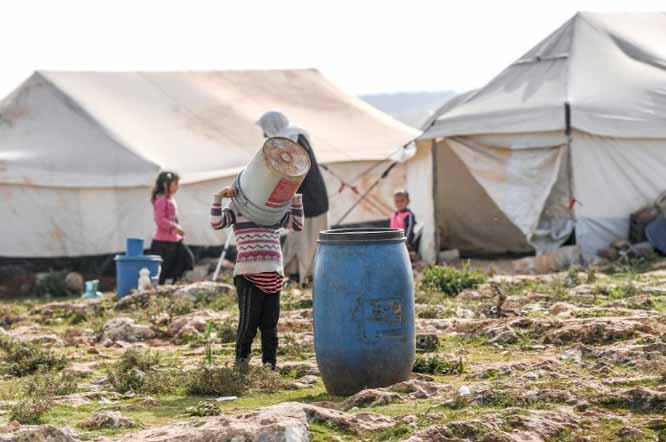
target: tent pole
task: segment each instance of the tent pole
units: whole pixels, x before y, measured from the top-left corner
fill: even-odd
[[[227,251],[229,247],[233,231],[230,227],[227,232],[227,237],[221,254],[219,259],[214,273],[212,279],[213,282],[216,282],[219,276],[221,269],[222,264],[226,256]]]
[[[569,206],[570,216],[575,220],[574,210],[575,212],[575,204],[576,200],[574,195],[573,176],[573,163],[571,147],[572,142],[571,119],[571,110],[569,101],[564,103],[565,117],[565,131],[567,142],[567,170],[568,188],[570,200]]]
[[[386,178],[391,171],[399,162],[395,161],[390,165],[374,183],[370,186],[352,206],[346,211],[334,225],[340,225],[356,207],[360,204],[379,183],[382,179]]]
[[[432,174],[432,181],[433,189],[432,193],[433,203],[434,238],[435,257],[435,263],[438,263],[441,244],[439,203],[438,186],[438,175],[437,173],[438,169],[437,164],[438,160],[437,149],[437,144],[435,139],[432,139],[431,144]]]

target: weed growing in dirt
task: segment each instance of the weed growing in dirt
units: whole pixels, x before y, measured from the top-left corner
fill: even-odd
[[[229,321],[224,321],[216,325],[217,336],[218,340],[222,343],[230,343],[235,342],[237,333],[237,325]]]
[[[280,344],[278,348],[278,355],[302,360],[307,358],[309,354],[313,353],[314,349],[309,345],[299,343],[295,335],[291,334],[285,334],[280,337]]]
[[[68,364],[65,355],[59,356],[50,350],[46,350],[35,344],[13,340],[9,338],[0,338],[0,349],[5,353],[4,364],[4,371],[9,374],[15,376],[20,377],[32,374],[40,370],[61,370]]]
[[[16,305],[10,304],[0,304],[0,327],[9,327],[13,324],[19,321],[23,312],[22,308]]]
[[[197,395],[220,395],[224,396],[235,395],[239,395],[247,389],[247,383],[245,373],[240,369],[234,367],[220,366],[206,366],[204,365],[188,373],[189,382],[186,388],[188,394]]]
[[[39,423],[44,414],[54,405],[54,397],[69,394],[76,392],[78,380],[76,376],[66,372],[57,372],[52,371],[40,371],[26,380],[21,389],[21,393],[22,399],[11,408],[9,419],[11,421],[16,421],[22,424],[32,424]]]
[[[381,442],[388,441],[393,441],[402,440],[413,432],[413,428],[408,425],[404,424],[400,424],[396,426],[383,431],[377,435],[377,439],[376,440]]]
[[[18,422],[22,424],[38,424],[43,416],[53,405],[53,397],[41,396],[39,397],[27,397],[17,403],[10,409],[9,420]]]
[[[437,308],[433,306],[428,307],[421,310],[417,313],[417,317],[423,319],[434,319],[438,318],[438,316],[439,312]]]
[[[175,317],[188,314],[193,311],[195,306],[193,301],[189,297],[183,296],[166,297],[162,296],[157,296],[150,299],[150,302],[144,312],[146,320],[155,325],[169,325]]]
[[[286,383],[279,373],[268,368],[260,367],[250,367],[250,368],[247,374],[248,378],[247,381],[250,388],[257,389],[270,393],[273,393],[281,389],[286,388]]]
[[[134,349],[128,349],[117,362],[107,368],[107,378],[117,392],[124,393],[130,391],[148,393],[163,393],[172,392],[180,388],[183,384],[182,375],[179,371],[173,370],[157,370],[160,360],[161,355],[157,352],[141,351]]]
[[[479,271],[471,269],[469,262],[466,262],[460,270],[452,267],[432,266],[425,269],[423,276],[422,285],[428,289],[440,291],[450,296],[455,296],[464,290],[469,289],[474,289],[486,281],[487,278],[485,274]]]
[[[423,357],[417,356],[412,372],[421,373],[443,375],[447,375],[462,374],[464,371],[464,364],[462,358],[455,360],[445,360],[436,355],[429,357]]]
[[[186,413],[191,416],[199,417],[220,416],[223,412],[220,406],[214,402],[206,401],[201,401],[195,406],[189,407],[186,409]]]

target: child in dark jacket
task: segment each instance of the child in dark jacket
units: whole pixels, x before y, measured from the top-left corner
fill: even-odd
[[[213,229],[218,230],[233,225],[237,248],[237,255],[234,270],[234,281],[237,290],[239,306],[239,320],[236,344],[236,364],[248,364],[250,356],[252,343],[259,328],[261,332],[262,358],[263,364],[275,369],[278,343],[277,328],[280,311],[280,293],[283,283],[283,263],[279,229],[259,226],[232,207],[222,209],[221,198],[231,198],[237,194],[237,189],[229,185],[215,194],[211,210],[210,222]],[[303,227],[303,209],[301,195],[297,193],[292,199],[289,211],[279,227],[300,231]]]

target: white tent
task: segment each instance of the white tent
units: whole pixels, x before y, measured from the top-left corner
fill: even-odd
[[[327,164],[337,177],[324,171],[331,197],[330,219],[334,221],[358,198],[347,186],[340,192],[340,178],[363,192],[383,170],[381,163],[418,133],[337,88],[315,70],[280,71],[174,72],[166,73],[37,72],[0,103],[0,216],[1,221],[0,256],[21,257],[50,257],[96,255],[122,251],[127,236],[138,236],[149,240],[154,228],[148,192],[159,169],[173,169],[182,175],[181,191],[176,197],[187,243],[194,245],[217,245],[224,239],[207,227],[208,207],[213,191],[229,183],[263,144],[262,132],[254,123],[265,110],[281,109],[295,124],[308,130],[319,162]],[[351,223],[387,218],[391,210],[390,194],[395,186],[404,185],[405,167],[396,169],[346,221]]]
[[[456,98],[434,117],[419,140],[417,154],[409,166],[408,186],[414,193],[433,194],[434,198],[418,202],[417,213],[427,223],[422,243],[424,255],[432,261],[439,249],[456,248],[469,252],[544,252],[560,246],[572,230],[585,255],[590,256],[612,240],[627,237],[629,213],[653,201],[666,187],[666,14],[612,14],[578,13],[482,88]],[[432,179],[423,181],[426,172]]]

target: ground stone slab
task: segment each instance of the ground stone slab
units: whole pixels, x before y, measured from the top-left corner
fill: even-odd
[[[80,423],[80,427],[97,430],[106,429],[122,429],[133,428],[137,426],[136,422],[129,418],[122,416],[120,412],[108,411],[101,411],[93,414],[91,418]]]
[[[407,394],[407,399],[424,399],[436,397],[446,392],[452,392],[452,387],[448,385],[439,383],[420,380],[412,379],[394,385],[388,388],[388,390],[398,393]]]
[[[150,327],[136,323],[133,319],[126,317],[118,317],[107,321],[103,328],[100,340],[103,343],[114,343],[120,341],[132,343],[154,338],[155,337],[155,333]]]
[[[63,429],[58,429],[50,425],[28,426],[14,426],[10,425],[4,427],[0,427],[0,442],[78,442],[79,440],[75,434],[69,430]]]
[[[578,417],[566,409],[544,410],[507,409],[500,413],[493,413],[483,416],[483,419],[476,419],[465,421],[456,421],[443,425],[436,425],[413,434],[404,442],[545,442],[553,440],[568,431],[578,429]]]
[[[356,435],[373,431],[379,431],[393,427],[397,423],[391,418],[371,413],[350,414],[335,410],[299,403],[288,402],[236,416],[223,416],[200,418],[109,438],[100,439],[105,442],[180,442],[184,441],[193,442],[309,442],[308,422],[327,423]]]
[[[168,327],[167,332],[169,336],[178,340],[189,339],[205,333],[208,322],[220,322],[229,319],[230,315],[224,312],[217,312],[210,310],[202,310],[190,313],[186,315],[175,318]]]

